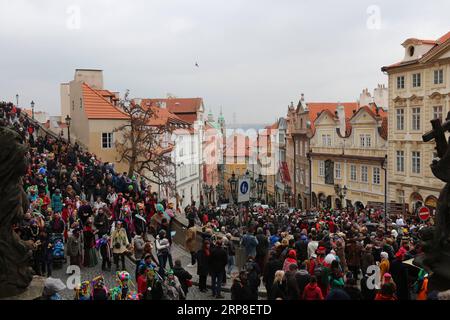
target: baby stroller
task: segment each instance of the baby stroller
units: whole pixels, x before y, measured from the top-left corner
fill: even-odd
[[[63,267],[62,266],[67,260],[65,256],[64,239],[63,234],[59,234],[53,233],[50,237],[50,242],[52,245],[52,250],[53,266],[55,269],[59,269]]]

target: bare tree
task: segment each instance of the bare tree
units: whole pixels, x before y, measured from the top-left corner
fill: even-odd
[[[122,135],[122,141],[116,141],[116,148],[120,156],[119,162],[125,162],[129,164],[128,175],[130,178],[136,173],[159,185],[173,189],[174,185],[174,177],[173,162],[171,156],[172,147],[168,139],[177,126],[169,121],[165,122],[158,118],[157,106],[142,106],[133,102],[129,97],[129,90],[127,90],[123,99],[120,103],[120,107],[122,111],[127,117],[127,122],[114,130]]]

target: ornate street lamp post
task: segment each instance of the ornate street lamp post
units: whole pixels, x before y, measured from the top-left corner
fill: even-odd
[[[32,116],[33,121],[34,119],[34,109],[35,105],[34,101],[31,101]]]
[[[264,190],[264,188],[266,181],[267,180],[263,179],[262,174],[259,174],[259,175],[256,181],[257,187],[258,200],[260,200],[262,199],[262,195]]]
[[[344,187],[341,187],[341,185],[337,184],[335,186],[335,191],[337,196],[339,197],[340,201],[340,209],[343,209],[344,207],[343,203],[344,199],[347,194],[348,189],[347,188],[345,184]]]
[[[71,118],[68,114],[65,119],[65,122],[67,126],[68,132],[68,142],[69,144],[71,143],[70,132]]]
[[[231,177],[228,181],[230,185],[231,198],[233,201],[233,203],[237,203],[237,185],[238,181],[237,181],[235,173],[233,172]]]

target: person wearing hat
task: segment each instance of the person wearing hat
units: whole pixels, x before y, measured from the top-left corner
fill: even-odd
[[[123,227],[123,223],[120,221],[116,221],[116,227],[111,235],[111,239],[113,254],[114,262],[118,271],[119,269],[119,259],[122,263],[122,269],[125,270],[125,255],[127,252],[129,245],[128,237],[126,231]]]
[[[54,211],[54,212],[61,213],[63,208],[63,198],[61,194],[60,189],[56,189],[54,194],[51,197],[51,206]]]
[[[187,267],[191,267],[195,266],[196,262],[196,247],[195,249],[196,243],[196,235],[197,233],[194,220],[190,219],[189,222],[188,229],[186,230],[185,243],[185,247],[187,251],[191,254],[191,263],[187,265]]]
[[[379,265],[380,271],[380,280],[383,281],[384,274],[389,272],[390,265],[388,253],[384,251],[382,251],[380,255],[381,259],[381,261]]]
[[[410,300],[410,296],[408,276],[408,268],[403,262],[405,255],[404,250],[400,250],[396,253],[394,261],[390,265],[390,270],[389,270],[393,280],[397,286],[396,291],[396,295],[399,300]]]
[[[183,291],[186,297],[189,290],[189,287],[192,286],[192,275],[182,267],[181,261],[180,259],[176,259],[174,263],[174,266],[173,270],[174,274],[178,279],[181,285]]]
[[[82,245],[82,240],[80,236],[80,230],[76,228],[68,238],[67,245],[67,254],[69,257],[69,264],[71,265],[75,265],[81,267],[82,257],[83,248]]]

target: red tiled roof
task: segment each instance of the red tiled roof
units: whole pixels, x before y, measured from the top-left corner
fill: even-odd
[[[170,112],[166,109],[162,109],[154,106],[155,107],[151,107],[154,114],[149,120],[149,125],[152,126],[161,126],[165,125],[169,123],[174,124],[188,125],[190,124],[185,121],[181,119],[176,115]]]
[[[148,102],[150,105],[154,105],[158,106],[158,103],[166,102],[166,107],[170,112],[175,113],[197,113],[203,102],[203,98],[168,98],[162,99],[159,98],[155,99],[142,99],[142,104],[148,106]]]
[[[381,137],[385,140],[389,139],[388,138],[388,119],[387,117],[383,117],[382,120],[382,125],[379,129],[379,133]]]
[[[84,109],[85,113],[88,119],[115,119],[124,120],[128,118],[127,115],[114,106],[107,100],[96,90],[92,89],[90,86],[83,82],[82,86]]]
[[[334,117],[336,109],[337,111],[337,106],[342,105],[344,106],[344,110],[346,118],[351,118],[353,115],[353,111],[358,109],[359,106],[357,102],[347,102],[343,103],[331,102],[315,102],[311,103],[307,103],[309,111],[309,115],[311,123],[311,130],[314,131],[314,123],[318,116],[318,114],[325,110],[329,111]]]

